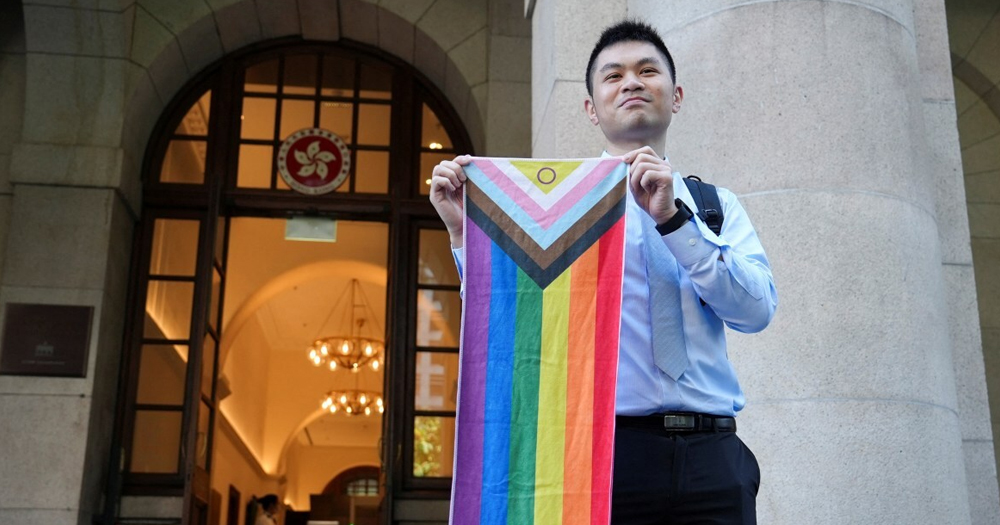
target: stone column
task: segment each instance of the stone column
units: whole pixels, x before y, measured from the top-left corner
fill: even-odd
[[[741,435],[756,453],[764,472],[757,510],[760,523],[795,524],[890,523],[971,523],[949,324],[948,304],[938,223],[938,174],[929,166],[919,36],[914,20],[915,2],[882,0],[837,1],[631,0],[595,10],[538,0],[534,14],[533,138],[535,156],[587,155],[600,148],[601,137],[579,113],[583,65],[601,27],[623,15],[646,19],[661,31],[677,62],[678,81],[685,89],[685,103],[669,132],[667,152],[683,173],[696,173],[739,194],[771,258],[781,303],[771,328],[759,335],[730,334],[730,357],[737,366],[749,405],[740,415]]]
[[[3,267],[0,305],[19,303],[84,305],[93,307],[86,374],[83,378],[0,376],[0,438],[4,451],[0,458],[0,523],[69,525],[89,522],[99,512],[108,466],[121,345],[134,215],[118,190],[121,167],[121,110],[133,68],[126,59],[126,28],[134,16],[134,8],[120,12],[76,7],[57,7],[6,2],[0,10],[0,43],[21,48],[3,47],[0,66],[0,172],[0,213]]]

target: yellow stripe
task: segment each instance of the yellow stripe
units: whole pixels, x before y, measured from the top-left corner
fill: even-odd
[[[567,359],[570,303],[571,267],[558,276],[544,291],[542,300],[543,308],[541,339],[538,422],[536,457],[534,524],[558,524],[562,522],[566,411]]]

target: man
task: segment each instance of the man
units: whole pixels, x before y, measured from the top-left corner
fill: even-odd
[[[665,156],[667,130],[673,117],[680,109],[684,94],[677,82],[673,60],[658,34],[646,24],[626,20],[606,29],[594,48],[587,67],[585,113],[606,137],[605,155],[620,156],[629,164],[629,191],[623,287],[612,506],[612,523],[633,525],[707,523],[756,524],[755,499],[761,476],[755,457],[736,435],[735,415],[746,403],[726,350],[724,324],[740,332],[757,332],[768,326],[778,301],[769,264],[747,215],[731,191],[718,189],[725,219],[718,237],[691,211],[695,204],[679,174],[674,173]],[[430,200],[448,228],[454,250],[463,247],[461,187],[470,158],[462,156],[433,168]]]
[[[273,494],[268,494],[257,500],[259,507],[257,516],[254,525],[276,525],[277,521],[276,516],[279,509],[278,507],[279,503],[277,495]]]

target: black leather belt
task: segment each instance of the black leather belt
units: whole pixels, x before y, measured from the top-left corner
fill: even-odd
[[[671,413],[656,414],[644,416],[616,416],[616,426],[630,428],[643,428],[664,430],[668,432],[736,432],[736,420],[732,417],[693,413],[669,412]]]

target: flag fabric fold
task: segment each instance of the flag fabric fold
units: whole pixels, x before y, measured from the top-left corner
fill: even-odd
[[[610,516],[614,421],[624,247],[627,167],[620,158],[558,160],[474,158],[466,169],[465,202],[464,296],[455,461],[450,522],[455,525],[519,525],[608,524]]]

